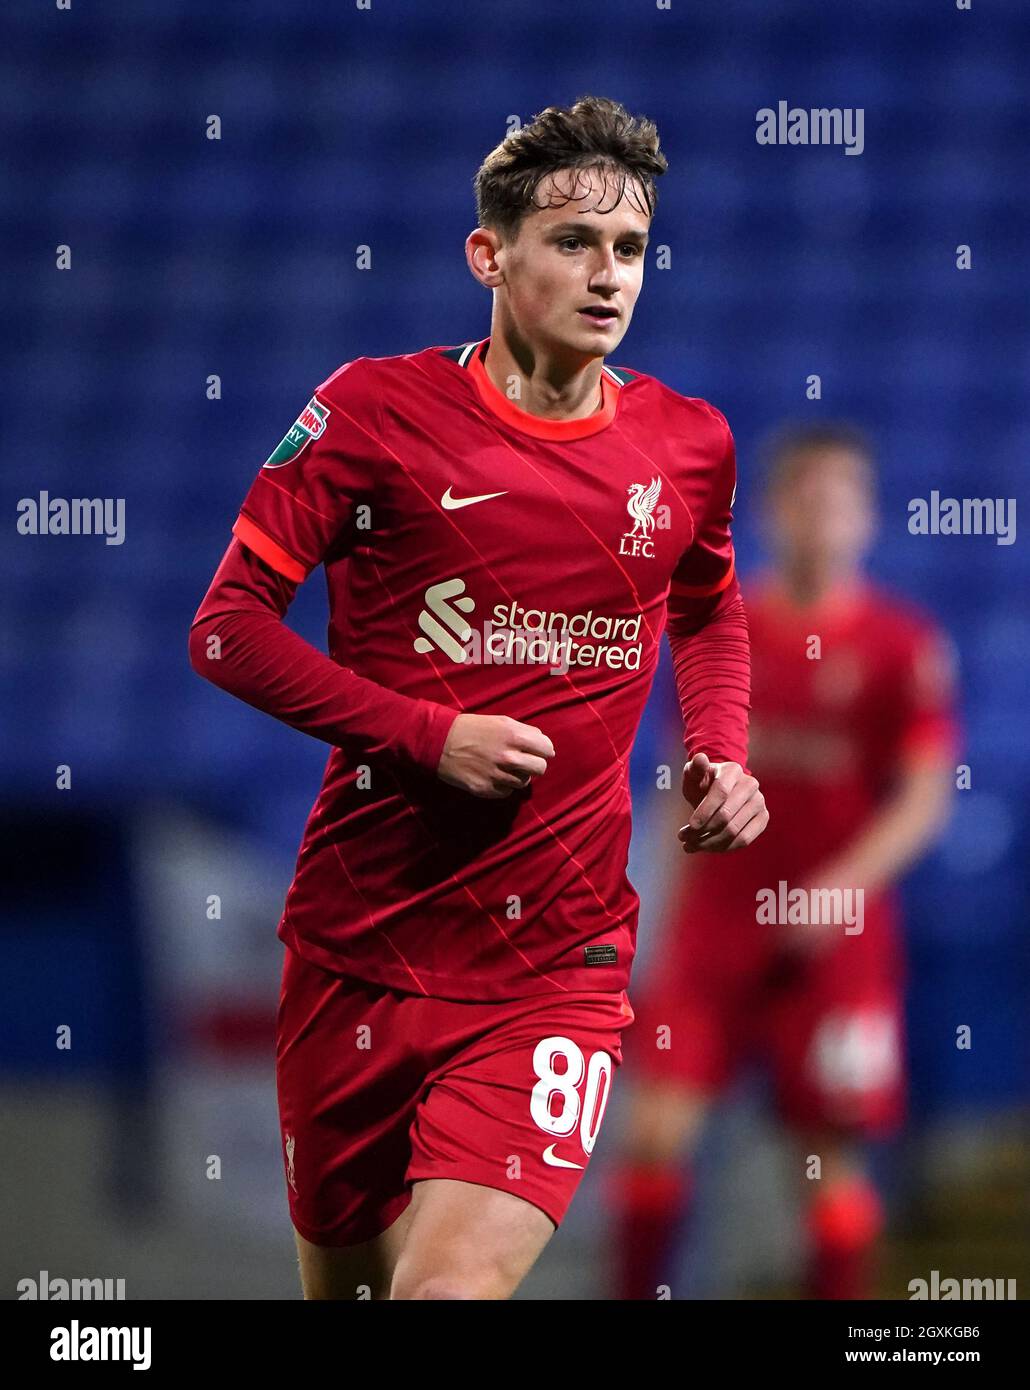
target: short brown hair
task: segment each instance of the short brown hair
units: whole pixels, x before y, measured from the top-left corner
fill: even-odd
[[[860,460],[863,479],[872,491],[875,481],[875,453],[869,437],[858,427],[846,421],[829,421],[821,423],[790,423],[780,427],[765,439],[759,449],[766,494],[780,492],[794,483],[811,463],[814,455],[832,451],[851,454]]]
[[[648,218],[653,217],[657,201],[655,179],[667,170],[667,162],[660,150],[657,128],[647,117],[633,118],[620,103],[606,98],[583,96],[570,108],[551,106],[536,115],[532,122],[513,132],[491,151],[475,175],[474,184],[479,225],[499,231],[506,239],[514,240],[524,215],[532,210],[557,204],[539,204],[534,200],[538,185],[547,175],[564,169],[609,171],[621,180],[615,206],[622,200],[628,178],[638,179],[646,200]]]

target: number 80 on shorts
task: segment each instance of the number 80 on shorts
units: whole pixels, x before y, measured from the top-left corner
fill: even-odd
[[[610,1055],[602,1050],[592,1052],[588,1064],[580,1047],[568,1037],[553,1036],[542,1039],[536,1046],[533,1055],[533,1070],[539,1079],[533,1087],[530,1103],[531,1116],[539,1128],[555,1138],[568,1137],[579,1125],[581,1146],[588,1157],[592,1151],[600,1128],[611,1087],[612,1063]],[[561,1107],[558,1113],[551,1113],[555,1097],[561,1097]],[[555,1071],[555,1063],[562,1057],[566,1064],[561,1072]]]

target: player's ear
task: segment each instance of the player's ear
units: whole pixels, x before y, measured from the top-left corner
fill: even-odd
[[[497,259],[501,244],[496,232],[492,228],[478,227],[470,233],[465,243],[466,257],[469,268],[474,277],[487,288],[493,289],[503,282],[503,273]]]

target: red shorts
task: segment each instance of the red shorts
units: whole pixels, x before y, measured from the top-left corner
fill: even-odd
[[[344,1246],[369,1240],[389,1227],[409,1204],[413,1182],[433,1178],[462,1180],[510,1192],[540,1208],[558,1226],[587,1165],[602,1121],[614,1070],[622,1061],[621,1033],[634,1019],[625,993],[559,993],[500,1003],[468,1003],[404,993],[326,971],[286,947],[276,1033],[277,1085],[290,1215],[298,1232],[315,1245]]]
[[[628,1065],[655,1080],[672,1081],[713,1096],[729,1084],[746,1062],[761,1061],[770,1073],[778,1113],[786,1123],[797,1128],[828,1128],[866,1138],[885,1137],[895,1132],[904,1119],[906,1094],[902,984],[856,936],[808,960],[740,952],[735,970],[714,965],[714,952],[695,956],[693,967],[680,955],[680,969],[663,970],[654,987],[633,994],[637,1022],[625,1051]]]

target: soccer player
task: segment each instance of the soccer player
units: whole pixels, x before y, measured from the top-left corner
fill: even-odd
[[[637,1022],[625,1053],[631,1090],[623,1154],[614,1180],[620,1224],[616,1241],[620,1297],[653,1299],[672,1274],[670,1263],[691,1205],[691,1159],[707,1112],[747,1059],[759,1055],[771,1068],[776,1110],[796,1142],[796,1165],[808,1228],[807,1293],[821,1299],[870,1297],[874,1243],[882,1222],[881,1203],[867,1170],[865,1139],[893,1134],[903,1117],[902,960],[894,882],[937,834],[947,814],[956,760],[949,644],[925,615],[864,579],[861,565],[875,531],[873,460],[863,436],[849,427],[815,426],[783,431],[771,449],[767,498],[773,568],[747,585],[752,664],[751,756],[769,802],[773,823],[756,848],[739,861],[678,859],[650,974],[635,1002]]]
[[[193,669],[240,698],[332,746],[277,932],[286,947],[277,1029],[277,1082],[287,1189],[305,1297],[354,1299],[372,1288],[393,1298],[509,1298],[561,1220],[594,1148],[631,1010],[626,993],[639,905],[625,872],[630,834],[629,755],[667,626],[685,725],[684,811],[693,843],[716,852],[746,847],[768,820],[761,791],[747,769],[748,636],[731,553],[734,442],[723,414],[643,373],[606,364],[627,330],[641,286],[657,177],[667,168],[654,125],[606,99],[583,98],[570,108],[549,108],[494,149],[475,176],[479,225],[465,242],[469,270],[493,296],[490,336],[474,342],[346,363],[320,384],[247,493],[224,557],[190,631]],[[281,622],[297,588],[319,564],[326,568],[330,613],[328,657]]]

